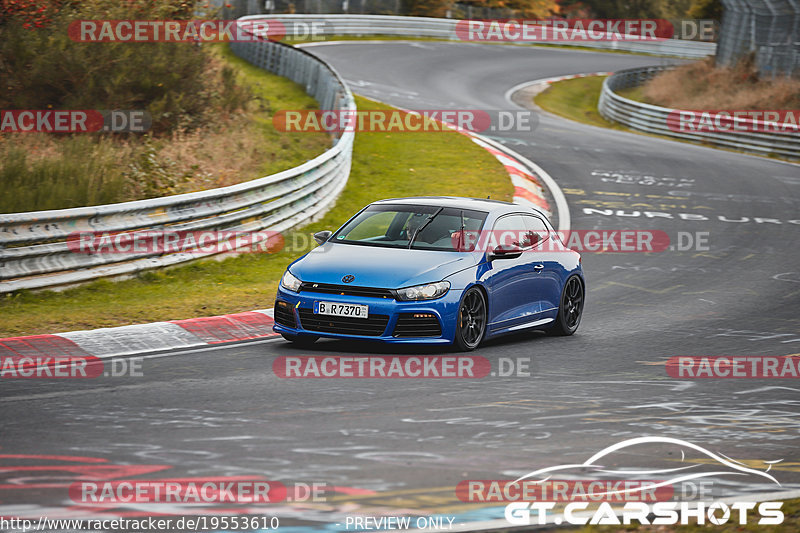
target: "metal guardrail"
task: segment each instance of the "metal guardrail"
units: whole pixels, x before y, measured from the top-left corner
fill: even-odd
[[[800,159],[800,133],[751,131],[754,126],[764,126],[762,122],[749,119],[735,119],[747,131],[717,132],[703,131],[691,132],[681,131],[678,114],[681,110],[655,106],[625,98],[614,92],[622,89],[640,85],[669,67],[655,66],[622,70],[608,77],[604,82],[597,109],[606,119],[618,122],[634,129],[684,140],[700,142],[762,155],[774,155],[794,159]]]
[[[203,248],[188,248],[185,253],[164,254],[159,249],[127,254],[100,254],[74,253],[66,240],[75,232],[105,232],[133,237],[157,230],[238,232],[283,231],[320,214],[331,205],[346,183],[351,164],[354,131],[342,134],[326,152],[302,165],[273,175],[223,188],[159,198],[98,206],[24,213],[0,214],[0,293],[73,284],[103,277],[130,275],[143,270],[163,267],[218,254],[224,248],[225,236],[219,234],[220,242],[204,241]],[[355,111],[353,95],[334,68],[308,53],[279,42],[232,43],[233,52],[251,63],[301,84],[319,103],[321,108]]]
[[[298,15],[294,14],[280,14],[258,15],[249,13],[243,20],[263,18],[283,22],[289,38],[307,29],[314,23],[322,35],[332,36],[336,35],[353,36],[384,35],[393,36],[424,37],[460,41],[455,28],[459,20],[454,19],[385,15],[325,14]],[[703,58],[714,54],[716,50],[716,43],[670,39],[658,41],[632,41],[622,40],[543,43],[572,46],[689,58]],[[512,42],[510,44],[528,45],[532,43]]]

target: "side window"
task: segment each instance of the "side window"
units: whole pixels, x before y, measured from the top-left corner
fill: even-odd
[[[523,217],[531,244],[530,245],[532,246],[544,241],[549,237],[549,229],[543,220],[538,217],[530,215],[527,215]]]
[[[524,248],[531,246],[527,241],[527,228],[522,215],[506,215],[497,220],[494,227],[493,234],[493,238],[498,245],[515,245]]]

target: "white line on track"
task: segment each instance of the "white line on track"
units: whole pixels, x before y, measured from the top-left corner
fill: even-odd
[[[207,345],[201,348],[195,348],[187,350],[183,350],[176,352],[172,352],[137,356],[143,359],[169,357],[181,355],[216,350],[227,348],[234,348],[243,347],[266,343],[278,340],[284,340],[279,336],[273,336],[265,339],[257,339],[244,341],[240,342],[211,345]]]
[[[513,150],[492,139],[477,135],[485,142],[504,152],[508,153],[525,165],[530,167],[543,182],[550,192],[555,202],[558,213],[559,226],[557,230],[566,232],[570,230],[571,224],[571,218],[568,204],[565,195],[556,182],[542,167]]]
[[[96,393],[100,392],[117,391],[123,389],[132,389],[150,386],[152,382],[143,382],[145,383],[118,385],[106,387],[88,388],[76,390],[9,396],[0,399],[0,403],[37,400]],[[279,335],[265,339],[251,340],[242,342],[214,345],[173,352],[136,356],[142,359],[152,359],[179,356],[214,350],[221,350],[239,348],[268,343],[282,339]],[[128,358],[132,356],[115,356],[106,358],[110,360],[121,358]]]
[[[323,46],[349,44],[389,44],[393,43],[400,44],[415,44],[425,41],[411,40],[404,40],[397,39],[393,40],[339,40],[319,42],[299,43],[293,46],[297,48],[303,48]],[[435,42],[441,42],[440,40]]]

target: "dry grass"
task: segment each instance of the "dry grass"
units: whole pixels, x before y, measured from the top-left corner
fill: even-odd
[[[271,79],[260,76],[260,70],[236,57],[228,49],[220,48],[210,55],[210,70],[220,72],[224,65],[233,66],[237,69],[238,83],[246,88],[249,98],[242,106],[230,106],[239,110],[235,113],[220,112],[216,119],[199,129],[175,131],[168,139],[159,141],[155,150],[157,159],[172,166],[172,173],[181,177],[169,194],[191,192],[230,185],[292,168],[321,153],[329,147],[331,141],[326,134],[277,132],[270,121],[274,110],[286,108],[317,109],[317,104],[311,97],[303,94],[303,88],[284,78]]]
[[[240,120],[238,124],[229,118],[216,125],[190,131],[179,131],[172,134],[168,140],[158,143],[160,147],[155,150],[158,160],[173,162],[175,175],[186,177],[176,184],[171,194],[192,192],[230,185],[263,175],[264,160],[270,147],[264,140],[253,123],[246,119]],[[132,196],[143,197],[148,195],[135,192]]]
[[[171,193],[192,192],[235,184],[261,175],[266,154],[269,150],[269,143],[265,143],[254,121],[248,117],[263,111],[257,99],[253,100],[246,87],[241,85],[241,78],[235,87],[239,92],[229,104],[221,106],[214,110],[215,116],[200,128],[179,128],[164,138],[160,139],[154,152],[159,161],[170,162],[176,175],[184,177]],[[222,94],[223,71],[226,64],[219,50],[209,55],[208,69],[209,77],[218,85],[213,89]],[[131,196],[143,197],[140,193]]]
[[[0,213],[34,210],[58,209],[71,206],[92,205],[116,202],[125,197],[129,188],[127,180],[119,171],[119,161],[135,156],[136,151],[131,145],[108,136],[97,137],[85,135],[58,138],[42,133],[24,133],[0,136]]]
[[[646,103],[680,109],[800,109],[800,80],[776,79],[758,79],[752,61],[744,61],[734,68],[715,68],[712,58],[704,60],[688,64],[666,72],[657,76],[644,85],[639,93]]]

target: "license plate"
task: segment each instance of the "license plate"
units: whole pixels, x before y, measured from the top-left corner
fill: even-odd
[[[351,304],[320,301],[314,301],[314,314],[326,315],[368,319],[368,305]]]

